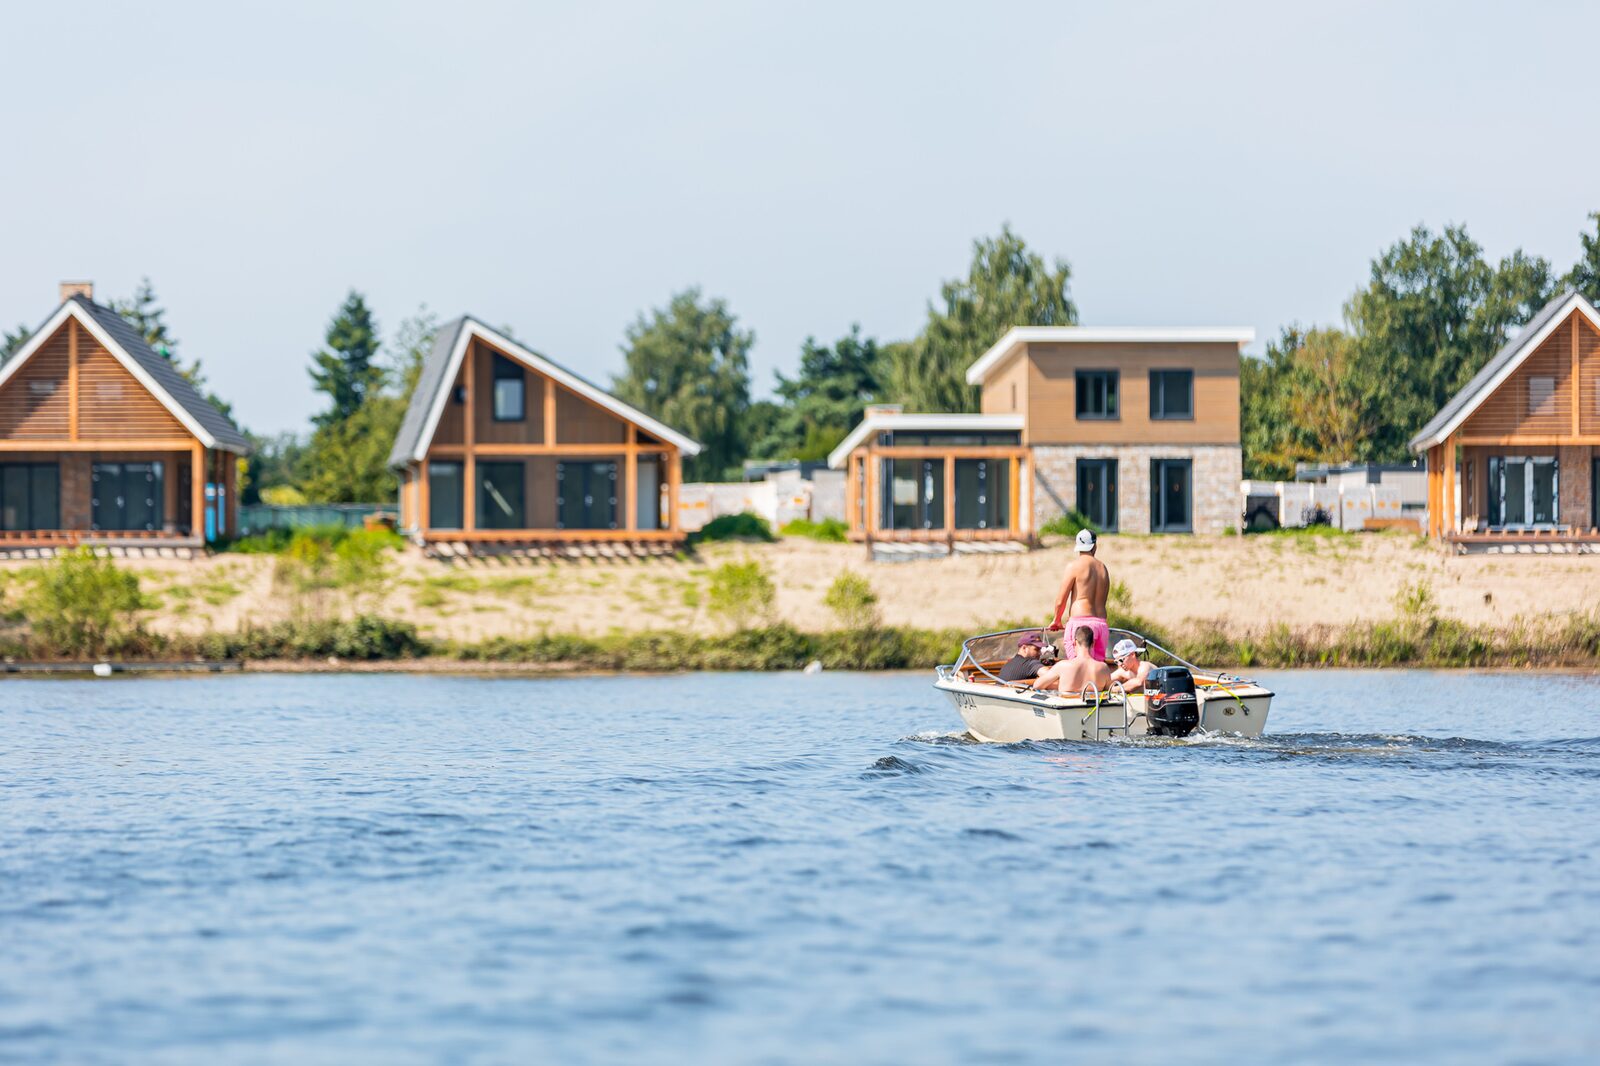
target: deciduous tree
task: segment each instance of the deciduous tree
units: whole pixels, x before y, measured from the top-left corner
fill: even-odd
[[[782,402],[774,411],[775,417],[752,417],[752,454],[761,458],[815,460],[824,458],[862,418],[863,407],[881,394],[884,368],[881,350],[873,339],[861,337],[859,325],[852,325],[850,332],[829,346],[819,345],[809,336],[802,346],[799,376],[791,380],[778,372],[776,391]]]

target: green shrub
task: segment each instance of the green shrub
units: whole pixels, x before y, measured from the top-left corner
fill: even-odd
[[[876,630],[881,625],[881,615],[878,606],[878,599],[869,581],[864,577],[852,571],[847,570],[840,573],[830,586],[824,598],[824,604],[834,615],[843,629],[850,630]]]
[[[711,572],[706,603],[711,614],[725,620],[736,630],[744,630],[768,622],[775,608],[776,590],[764,567],[757,561],[723,563]]]
[[[231,634],[209,634],[199,640],[197,651],[206,658],[255,660],[323,658],[331,656],[349,660],[371,661],[423,657],[434,651],[410,623],[384,619],[370,615],[361,615],[349,620],[286,620],[262,627],[248,627]]]
[[[692,545],[704,542],[738,540],[753,540],[771,543],[776,540],[769,523],[759,516],[749,512],[742,512],[734,515],[726,515],[715,518],[700,529],[689,534],[687,540]]]
[[[847,541],[848,527],[841,519],[827,518],[818,523],[807,519],[794,519],[780,528],[780,535],[788,537],[804,537],[827,543],[843,543]]]
[[[23,610],[36,641],[46,653],[75,657],[100,657],[123,649],[144,637],[137,615],[146,605],[136,574],[119,569],[110,558],[98,556],[90,548],[77,548],[59,555],[53,562],[40,568],[32,587],[23,598]]]
[[[1073,539],[1080,530],[1087,528],[1098,534],[1103,532],[1083,514],[1074,508],[1049,520],[1040,527],[1039,533],[1065,536]]]

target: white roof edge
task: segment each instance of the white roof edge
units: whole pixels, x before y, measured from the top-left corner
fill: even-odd
[[[1574,306],[1583,313],[1596,328],[1600,330],[1600,314],[1581,293],[1573,291],[1541,329],[1519,345],[1516,353],[1443,427],[1429,438],[1413,440],[1410,447],[1413,453],[1441,444],[1450,438],[1482,404],[1485,399],[1499,389],[1505,382],[1550,335],[1567,321]]]
[[[962,429],[1023,430],[1025,417],[1021,414],[942,413],[899,413],[885,412],[865,417],[828,456],[828,464],[831,469],[840,469],[851,452],[856,448],[873,432],[896,429],[913,430],[917,429],[934,430]]]
[[[98,323],[73,300],[66,300],[58,310],[0,369],[0,386],[4,385],[27,360],[54,335],[69,317],[74,318],[153,396],[206,448],[236,452],[236,448],[220,446],[213,436],[201,426],[183,406],[175,401],[113,337],[100,327]],[[48,440],[40,440],[42,450],[48,450]]]
[[[987,376],[1005,362],[1018,346],[1029,343],[1232,343],[1241,345],[1254,342],[1256,335],[1253,327],[1227,326],[1136,327],[1132,326],[1038,326],[1011,328],[970,366],[966,373],[967,384],[981,385]]]
[[[427,422],[412,455],[414,462],[423,460],[434,435],[469,342],[475,336],[509,353],[535,370],[630,422],[676,446],[684,457],[693,457],[702,451],[703,446],[526,348],[514,340],[468,317],[453,349],[438,390],[434,398]]]

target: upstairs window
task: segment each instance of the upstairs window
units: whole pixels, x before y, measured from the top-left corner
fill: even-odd
[[[1153,420],[1192,420],[1194,416],[1193,393],[1193,370],[1162,369],[1149,371],[1149,417]]]
[[[525,380],[522,368],[510,359],[496,353],[493,360],[493,419],[500,422],[521,421],[525,418]]]
[[[1112,370],[1081,370],[1076,372],[1076,414],[1079,419],[1115,420],[1119,418],[1118,392],[1119,372]]]
[[[1554,392],[1555,386],[1555,378],[1546,376],[1544,377],[1532,377],[1528,378],[1529,396],[1528,415],[1533,416],[1552,415],[1556,413]]]

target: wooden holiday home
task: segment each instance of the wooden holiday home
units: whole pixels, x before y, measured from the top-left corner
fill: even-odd
[[[1479,371],[1410,442],[1411,451],[1428,457],[1428,536],[1462,548],[1568,546],[1570,550],[1600,547],[1600,311],[1577,291],[1567,291],[1550,302]]]
[[[666,550],[683,539],[677,505],[682,459],[698,454],[701,445],[472,317],[462,317],[442,327],[428,356],[389,461],[400,477],[400,530],[431,550],[462,551],[609,545],[636,550]]]
[[[63,283],[59,308],[0,368],[0,552],[50,550],[77,545],[194,549],[234,532],[237,522],[237,458],[248,453],[248,441],[225,415],[197,391],[168,358],[153,350],[121,315],[94,301],[92,283]]]

